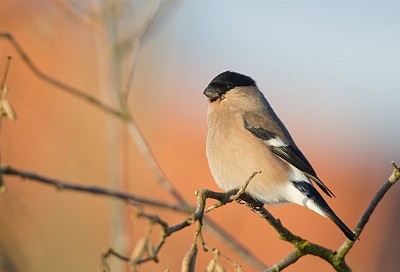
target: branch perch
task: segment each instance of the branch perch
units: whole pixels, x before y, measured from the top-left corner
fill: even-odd
[[[143,212],[137,214],[140,217],[150,219],[160,225],[164,229],[159,242],[155,248],[155,253],[147,258],[136,260],[134,264],[140,264],[151,260],[155,260],[159,251],[164,244],[167,237],[176,232],[187,227],[200,220],[205,223],[208,229],[214,231],[214,234],[223,241],[227,245],[235,250],[237,254],[245,258],[251,264],[261,270],[266,267],[252,253],[235,241],[235,237],[231,236],[210,218],[203,218],[207,198],[218,199],[226,204],[235,200],[231,197],[237,194],[237,190],[225,193],[220,193],[207,190],[201,190],[196,192],[198,203],[196,208],[185,205],[175,205],[154,199],[146,198],[105,188],[97,186],[87,186],[74,184],[67,182],[42,176],[31,172],[18,169],[5,165],[0,165],[0,171],[1,175],[16,176],[38,182],[53,186],[59,190],[64,190],[77,191],[85,193],[100,195],[126,201],[134,205],[141,204],[170,210],[187,214],[192,214],[187,219],[169,228],[166,222],[162,223],[161,219],[156,219],[156,216],[151,216]],[[109,250],[103,257],[115,256],[121,259],[115,254],[113,250]]]
[[[266,272],[280,271],[296,261],[303,256],[309,254],[317,256],[331,264],[336,271],[351,271],[351,268],[347,264],[345,260],[346,256],[357,240],[351,241],[347,239],[339,248],[336,252],[319,245],[311,243],[308,241],[300,237],[295,235],[283,226],[279,220],[274,218],[267,210],[262,207],[258,207],[250,203],[249,206],[252,210],[260,214],[260,216],[268,221],[275,229],[279,234],[281,239],[290,242],[295,246],[295,250],[292,252],[282,260],[265,271]],[[387,179],[371,201],[369,205],[362,215],[355,229],[356,236],[359,237],[375,209],[389,189],[400,179],[400,168],[396,166],[396,164],[392,162],[394,169],[390,177]]]
[[[199,222],[199,229],[197,233],[201,232],[202,224],[206,209],[206,203],[207,199],[213,199],[218,200],[220,204],[214,205],[214,209],[221,207],[238,199],[245,202],[250,209],[268,222],[277,232],[282,240],[290,242],[295,246],[295,250],[273,266],[265,270],[267,272],[280,271],[292,264],[302,257],[309,254],[320,257],[332,265],[333,268],[338,271],[351,271],[345,260],[347,254],[355,243],[347,239],[336,252],[332,250],[311,242],[299,236],[294,234],[283,225],[280,220],[276,218],[259,202],[246,195],[244,188],[258,172],[254,172],[249,178],[243,188],[223,193],[211,191],[206,189],[200,190],[196,192],[197,200],[197,205],[192,215],[181,222],[171,226],[157,215],[151,215],[140,209],[137,214],[138,217],[145,218],[156,224],[160,225],[162,229],[159,240],[157,244],[149,255],[141,259],[133,260],[109,248],[103,256],[103,266],[106,267],[104,259],[110,256],[115,256],[120,259],[131,263],[137,265],[150,261],[158,262],[158,254],[165,243],[167,238],[174,233],[194,224],[195,222]],[[109,196],[124,200],[173,210],[186,213],[189,211],[173,205],[155,200],[147,199],[98,187],[89,186],[75,185],[57,180],[46,178],[33,173],[19,170],[6,166],[1,166],[1,173],[5,175],[12,175],[37,181],[54,186],[58,189],[64,189],[73,190]],[[400,168],[393,163],[394,168],[393,172],[379,190],[361,217],[356,227],[356,233],[358,238],[375,209],[386,193],[400,178]]]

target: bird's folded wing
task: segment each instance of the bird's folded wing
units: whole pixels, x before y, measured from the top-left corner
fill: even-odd
[[[304,173],[308,177],[314,181],[329,197],[335,196],[324,183],[317,177],[316,173],[306,158],[298,148],[294,145],[290,145],[289,141],[285,140],[285,131],[279,130],[275,133],[271,132],[273,126],[279,127],[275,124],[262,124],[266,120],[260,116],[256,116],[250,113],[245,113],[247,114],[243,115],[244,127],[249,131],[255,136],[263,140],[267,147],[276,155],[283,160],[290,164]],[[278,133],[282,136],[277,135]]]

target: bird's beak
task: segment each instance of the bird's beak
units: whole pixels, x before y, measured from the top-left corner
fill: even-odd
[[[216,100],[220,97],[220,95],[218,91],[215,87],[211,86],[209,86],[204,90],[203,94],[208,97],[210,102],[212,102]]]

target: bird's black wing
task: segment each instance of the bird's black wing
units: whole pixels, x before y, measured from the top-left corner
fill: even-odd
[[[264,120],[261,116],[255,117],[248,113],[243,116],[244,123],[244,127],[249,131],[255,136],[263,140],[270,150],[276,155],[283,160],[287,162],[301,171],[308,177],[314,181],[321,189],[324,192],[330,197],[334,196],[331,190],[317,177],[316,173],[313,168],[309,162],[299,149],[295,146],[291,145],[283,138],[283,134],[281,137],[278,135],[261,126],[260,120]],[[260,124],[253,124],[258,123]]]

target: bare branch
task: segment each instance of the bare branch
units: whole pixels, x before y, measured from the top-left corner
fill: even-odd
[[[128,120],[126,122],[127,127],[130,134],[136,143],[145,159],[153,172],[155,174],[158,181],[163,187],[165,189],[173,196],[178,200],[181,205],[189,205],[177,190],[172,184],[165,176],[163,172],[157,162],[149,147],[133,119],[129,114]]]
[[[131,64],[126,88],[123,94],[125,101],[127,100],[132,83],[135,70],[137,62],[140,49],[140,42],[142,38],[149,28],[155,17],[158,11],[162,1],[158,1],[153,3],[152,9],[149,16],[147,17],[145,22],[142,25],[135,36],[134,39],[130,39],[127,43],[130,43],[134,47],[130,63]]]
[[[129,262],[130,260],[130,258],[121,254],[112,248],[111,247],[107,247],[101,255],[101,271],[104,272],[110,272],[112,271],[107,261],[111,255],[125,262]]]
[[[7,59],[6,65],[0,85],[0,89],[3,89],[5,85],[6,80],[8,75],[10,63],[11,63],[11,58],[12,60],[11,56],[8,56]]]
[[[8,74],[11,61],[11,57],[9,56],[8,55],[3,78],[1,79],[0,92],[0,133],[1,131],[1,126],[3,117],[5,117],[11,120],[16,120],[17,116],[15,111],[12,105],[6,98],[6,96],[8,91],[8,87],[6,84],[6,82]]]
[[[270,268],[266,270],[267,272],[280,271],[291,264],[295,262],[304,255],[311,254],[319,257],[325,260],[333,266],[338,271],[351,271],[351,268],[346,264],[345,257],[351,249],[355,242],[347,239],[339,248],[336,252],[330,250],[319,245],[314,244],[292,233],[282,225],[280,221],[272,216],[268,211],[256,204],[250,202],[247,204],[250,208],[268,221],[280,235],[281,239],[289,242],[295,245],[295,250],[282,260]],[[375,209],[386,193],[396,181],[400,179],[400,168],[392,161],[394,168],[393,172],[376,194],[361,217],[355,229],[355,232],[358,238]]]
[[[108,113],[118,117],[125,121],[129,132],[137,144],[146,160],[155,174],[158,180],[162,185],[165,188],[182,204],[187,204],[183,198],[169,181],[168,181],[158,165],[147,144],[141,134],[136,124],[128,111],[124,112],[115,109],[107,105],[93,97],[87,94],[83,91],[69,85],[60,81],[59,80],[48,75],[37,67],[25,51],[10,33],[0,32],[0,37],[8,40],[26,64],[33,72],[36,76],[62,90],[70,93],[84,100]],[[146,23],[146,26],[143,31],[147,28],[149,23]]]
[[[304,255],[305,254],[302,254],[296,250],[295,250],[290,253],[290,254],[280,261],[274,265],[264,271],[265,272],[274,272],[281,271],[285,268],[294,263]]]
[[[263,260],[260,259],[256,256],[245,246],[239,243],[236,238],[225,230],[218,224],[213,220],[211,218],[205,217],[202,221],[206,230],[220,240],[227,246],[233,250],[238,256],[240,256],[256,269],[257,271],[261,271],[267,267]]]
[[[193,214],[194,208],[190,206],[175,205],[154,199],[146,198],[96,186],[86,186],[73,184],[63,181],[46,177],[30,172],[14,168],[3,164],[0,168],[0,173],[3,175],[17,176],[31,180],[36,181],[53,186],[60,190],[62,189],[82,192],[106,196],[126,201],[135,205],[138,203],[188,214]],[[236,241],[235,237],[232,236],[211,219],[207,218],[202,218],[204,211],[206,197],[203,195],[207,194],[210,198],[217,199],[229,198],[237,192],[225,193],[219,193],[206,190],[202,190],[206,192],[199,194],[198,199],[200,204],[196,209],[195,214],[178,224],[167,229],[163,235],[169,236],[173,233],[193,224],[201,218],[207,230],[222,241],[236,252],[240,256],[244,257],[248,262],[260,271],[266,266],[245,247]],[[160,250],[166,240],[162,237],[156,247]],[[154,258],[154,256],[142,259],[135,261],[139,264]],[[145,217],[147,216],[141,213],[141,217]],[[159,224],[165,226],[160,220]]]
[[[204,189],[196,192],[197,198],[197,205],[193,214],[181,222],[171,226],[157,215],[153,215],[146,213],[142,208],[137,212],[138,217],[145,218],[154,224],[160,225],[162,229],[157,245],[149,252],[148,256],[138,259],[133,260],[110,249],[103,256],[103,268],[107,268],[106,258],[111,255],[115,256],[120,259],[138,265],[150,261],[158,262],[158,254],[169,236],[199,221],[199,228],[195,234],[201,237],[203,247],[208,249],[201,235],[202,222],[204,218],[206,202],[209,198],[218,200],[222,203],[226,204],[235,200],[240,196],[240,200],[245,202],[248,207],[267,221],[278,233],[282,240],[290,242],[295,246],[295,250],[286,257],[265,271],[279,271],[292,264],[305,255],[309,254],[320,257],[329,263],[338,271],[352,271],[345,261],[345,257],[355,242],[348,240],[341,246],[337,252],[311,242],[294,234],[290,231],[277,219],[267,210],[263,206],[263,204],[246,195],[244,190],[234,190],[224,193],[219,193]],[[106,195],[117,198],[174,210],[182,212],[189,212],[177,206],[170,207],[170,204],[142,198],[97,187],[74,185],[64,182],[43,177],[32,173],[19,170],[5,166],[1,166],[1,174],[14,175],[38,181],[55,186],[59,189],[68,189]],[[377,193],[364,213],[356,227],[356,234],[359,235],[367,223],[374,210],[385,194],[400,177],[400,169],[396,166],[392,174]],[[248,183],[257,173],[253,173],[247,182]],[[238,195],[240,191],[242,195]]]
[[[201,227],[199,227],[199,229],[197,233],[197,237],[199,238],[201,245],[204,251],[208,252],[209,251],[216,252],[214,251],[218,250],[218,256],[222,257],[223,258],[231,264],[235,269],[235,271],[239,270],[240,272],[241,267],[242,266],[227,256],[221,253],[217,248],[209,246],[205,241],[203,235],[202,237]],[[201,226],[201,224],[198,225]]]
[[[375,209],[388,191],[400,178],[400,169],[393,161],[392,163],[394,169],[392,173],[375,195],[362,215],[360,219],[355,228],[355,234],[359,237],[369,220],[371,216]],[[336,257],[337,261],[343,260],[353,246],[354,242],[347,239],[340,247]]]
[[[300,258],[305,255],[309,254],[320,257],[329,263],[338,271],[352,271],[346,264],[343,258],[340,263],[335,262],[336,252],[317,244],[311,242],[294,234],[285,227],[283,225],[280,220],[276,219],[270,212],[263,207],[258,205],[258,203],[255,204],[251,202],[247,204],[252,210],[258,214],[268,222],[278,233],[281,239],[291,243],[295,246],[295,250],[282,260],[265,271],[279,271],[284,268],[295,262]]]
[[[87,94],[83,91],[59,80],[47,74],[38,68],[38,67],[31,59],[26,52],[15,39],[12,34],[5,32],[0,32],[0,37],[10,42],[18,54],[29,68],[31,69],[34,74],[43,80],[62,90],[67,92],[80,98],[95,106],[108,113],[121,118],[123,117],[120,111],[111,107],[107,105],[101,101]]]
[[[147,205],[186,213],[191,211],[186,207],[175,205],[155,199],[146,198],[101,187],[95,186],[89,186],[74,184],[63,181],[50,178],[46,177],[30,172],[22,170],[17,169],[3,164],[0,168],[1,175],[5,175],[18,176],[25,179],[28,179],[54,186],[59,190],[68,190],[84,192],[99,195],[107,196],[130,202],[139,203]]]
[[[157,215],[153,215],[146,213],[143,209],[139,209],[136,216],[149,220],[153,223],[159,225],[162,229],[159,240],[157,244],[149,255],[145,257],[132,259],[109,249],[106,254],[103,255],[103,267],[107,266],[106,258],[112,255],[122,260],[124,260],[130,263],[135,267],[138,265],[151,261],[158,262],[158,255],[166,241],[166,239],[174,233],[194,224],[195,222],[199,222],[199,228],[196,233],[196,237],[201,235],[201,229],[207,198],[225,200],[229,202],[235,201],[231,198],[237,194],[237,192],[233,191],[225,193],[219,193],[204,189],[196,192],[197,198],[197,206],[195,212],[190,216],[181,222],[171,226]],[[227,257],[224,257],[236,267],[240,270],[240,266]],[[206,247],[203,239],[201,238],[203,246]]]
[[[181,222],[175,225],[170,226],[156,215],[150,215],[141,210],[137,216],[146,218],[151,220],[162,227],[162,232],[161,232],[159,241],[154,250],[153,255],[135,261],[136,264],[140,264],[152,260],[156,261],[158,254],[165,243],[167,238],[174,233],[194,224],[195,222],[199,222],[199,228],[195,234],[201,236],[201,228],[203,219],[205,212],[206,201],[208,198],[217,199],[221,201],[223,199],[231,203],[234,199],[230,197],[233,196],[238,192],[232,191],[224,193],[219,193],[204,189],[196,192],[197,198],[197,206],[195,212],[190,216]],[[203,246],[205,245],[204,240],[203,241]]]
[[[3,117],[5,117],[11,120],[15,120],[16,119],[16,115],[15,111],[10,102],[6,99],[6,95],[8,90],[8,85],[7,87],[6,82],[12,57],[8,55],[5,68],[2,79],[1,78],[0,89],[0,134],[1,132]],[[0,173],[0,193],[5,193],[6,189],[2,175]],[[0,164],[1,162],[1,152],[0,154]]]
[[[234,192],[233,196],[232,194],[228,199],[223,199],[217,202],[217,203],[210,207],[205,211],[206,213],[211,211],[215,209],[225,205],[233,201],[235,201],[239,199],[244,193],[250,182],[257,174],[261,173],[261,171],[254,171],[249,177],[243,185],[243,186],[240,187],[239,190],[235,189]]]

